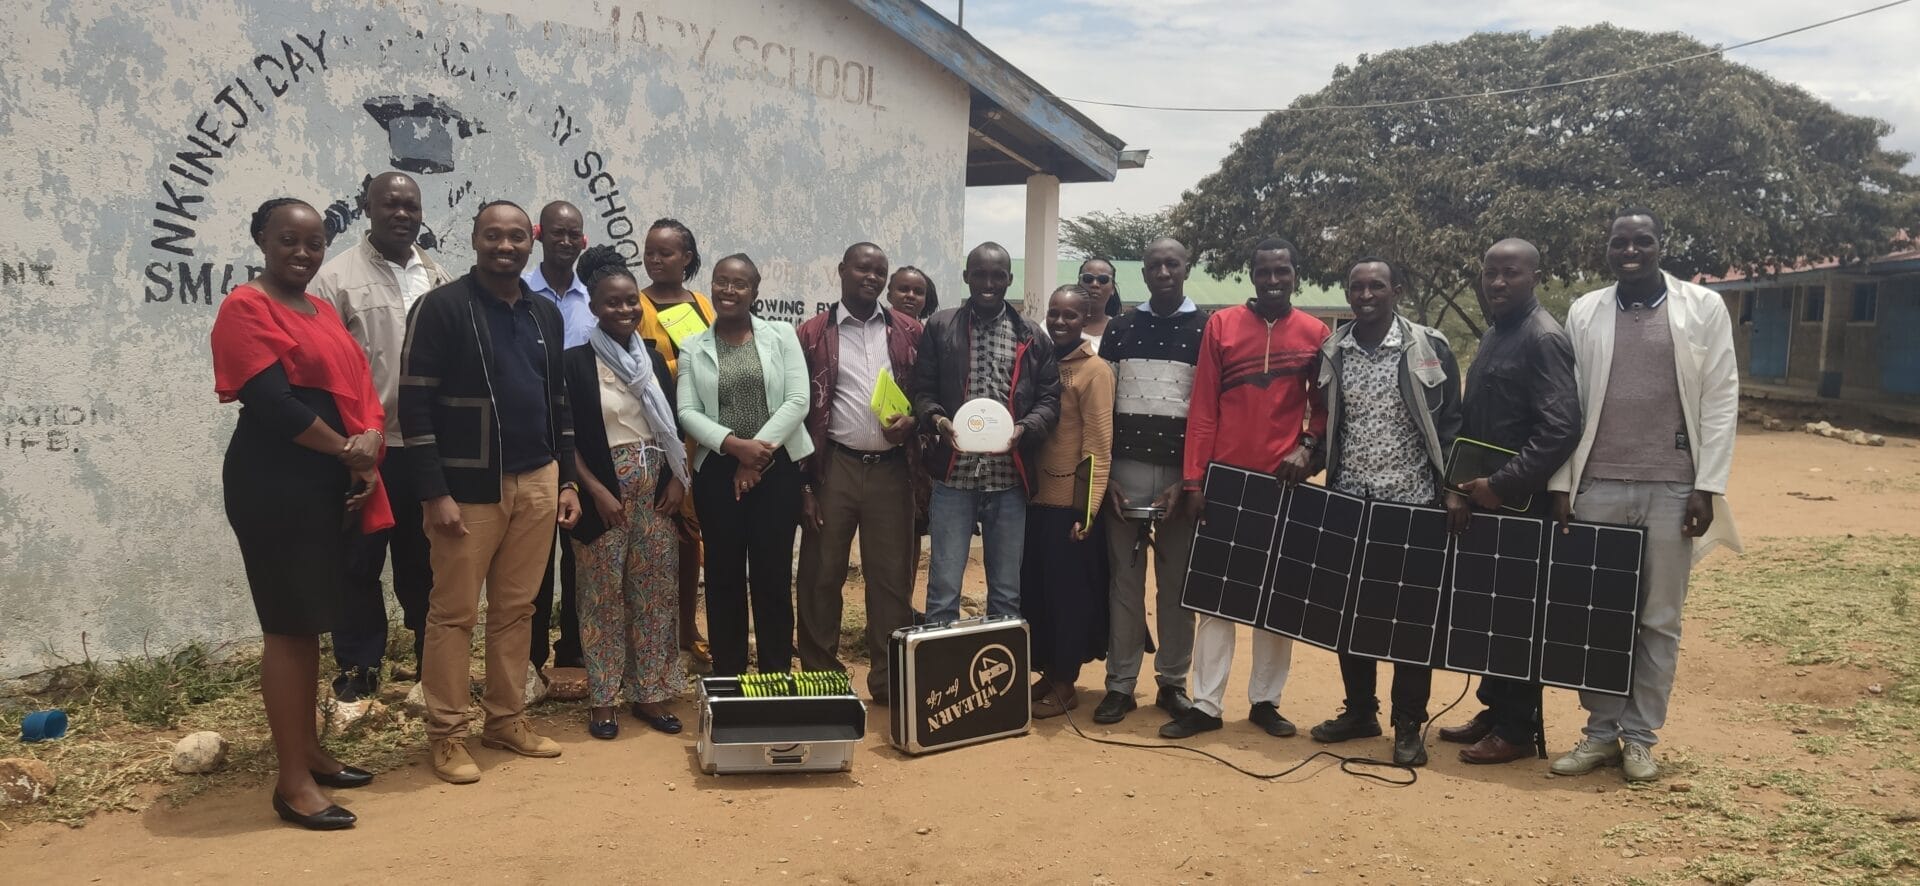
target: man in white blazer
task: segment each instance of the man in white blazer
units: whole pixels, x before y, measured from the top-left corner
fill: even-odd
[[[1720,295],[1661,271],[1663,224],[1653,212],[1638,208],[1623,210],[1611,223],[1606,257],[1618,283],[1584,295],[1571,308],[1565,325],[1575,352],[1577,385],[1585,426],[1579,446],[1550,482],[1559,518],[1647,527],[1641,608],[1629,696],[1581,692],[1588,719],[1581,742],[1550,766],[1557,775],[1579,775],[1603,765],[1621,764],[1627,781],[1652,781],[1660,772],[1650,750],[1665,719],[1674,675],[1691,565],[1718,543],[1740,550],[1737,533],[1725,503],[1737,422],[1739,383],[1731,323]]]

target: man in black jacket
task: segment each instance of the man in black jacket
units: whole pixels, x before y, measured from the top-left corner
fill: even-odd
[[[1005,293],[1012,281],[1010,256],[1001,245],[987,241],[970,252],[963,275],[971,294],[962,306],[939,313],[927,322],[914,369],[913,397],[918,421],[937,433],[923,460],[934,483],[929,509],[929,568],[927,618],[934,624],[959,619],[960,588],[975,525],[981,528],[990,615],[1019,615],[1019,586],[1027,502],[1037,481],[1035,455],[1059,418],[1060,382],[1053,346],[1043,331],[1006,306]],[[1008,449],[998,453],[960,452],[954,446],[953,414],[966,402],[983,398],[1006,404],[1016,423]]]
[[[466,748],[472,634],[483,584],[488,594],[484,745],[536,757],[559,756],[559,744],[534,732],[524,715],[532,607],[552,543],[553,526],[571,527],[580,516],[572,424],[563,372],[564,326],[558,308],[528,291],[520,276],[532,249],[531,220],[521,208],[507,201],[486,203],[475,218],[473,240],[476,263],[469,275],[423,295],[410,317],[402,361],[400,408],[406,450],[431,540],[433,574],[422,675],[434,773],[451,784],[476,782],[481,774]]]
[[[1468,494],[1449,493],[1447,505],[1454,531],[1464,530],[1472,510],[1495,511],[1531,500],[1526,515],[1550,520],[1553,515],[1547,483],[1580,443],[1582,424],[1571,342],[1561,326],[1538,302],[1534,292],[1541,279],[1538,249],[1525,240],[1509,239],[1495,244],[1483,259],[1482,292],[1489,325],[1469,370],[1463,404],[1461,436],[1517,453],[1489,477],[1476,478],[1462,485]],[[1541,685],[1489,676],[1480,681],[1477,697],[1487,708],[1461,726],[1440,729],[1441,740],[1471,745],[1459,753],[1464,763],[1499,764],[1546,752],[1540,726]]]

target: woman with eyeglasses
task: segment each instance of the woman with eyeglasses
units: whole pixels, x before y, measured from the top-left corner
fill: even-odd
[[[1111,260],[1100,255],[1085,260],[1080,267],[1079,284],[1091,294],[1097,307],[1086,320],[1082,334],[1097,353],[1109,319],[1120,315],[1124,308],[1117,286],[1115,269]]]

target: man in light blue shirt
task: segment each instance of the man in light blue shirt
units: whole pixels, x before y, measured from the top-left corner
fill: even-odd
[[[570,348],[585,344],[596,321],[590,309],[587,288],[575,273],[575,263],[587,244],[581,212],[569,202],[555,201],[542,208],[535,236],[542,247],[542,261],[524,272],[523,279],[531,291],[544,297],[558,306],[565,322],[565,347]]]
[[[568,348],[584,345],[597,322],[590,309],[588,290],[575,273],[575,262],[586,246],[583,215],[573,204],[557,200],[543,207],[535,232],[542,251],[542,261],[524,271],[522,278],[529,290],[557,305],[564,320],[564,345]],[[554,574],[551,559],[535,603],[529,658],[536,672],[547,665],[550,650],[557,667],[582,667],[583,661],[579,636],[574,555],[563,533],[559,540],[561,605],[559,642],[551,643],[550,627],[554,600]],[[543,694],[543,688],[535,689],[530,679],[529,704]]]

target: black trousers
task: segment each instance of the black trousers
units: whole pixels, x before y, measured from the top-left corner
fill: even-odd
[[[557,667],[584,667],[584,662],[580,638],[577,604],[577,586],[574,555],[570,540],[563,529],[557,532],[558,557],[551,555],[535,600],[531,624],[530,661],[537,668],[545,668],[551,655]],[[560,635],[557,642],[552,641],[551,630],[555,599],[555,559],[559,566],[560,609]],[[591,503],[582,501],[583,507],[590,507]]]
[[[782,449],[754,488],[737,499],[732,488],[738,460],[712,451],[694,477],[692,493],[704,536],[708,639],[712,650],[714,675],[739,675],[748,669],[749,602],[760,673],[791,671],[794,652],[793,556],[801,504],[799,471]]]
[[[424,530],[423,509],[405,465],[404,450],[390,446],[380,468],[381,479],[396,522],[393,530],[365,535],[349,560],[347,595],[344,618],[333,634],[336,663],[343,672],[352,668],[379,669],[388,643],[388,622],[381,577],[390,548],[392,553],[394,594],[403,612],[403,623],[412,633],[416,664],[420,658],[432,579],[429,542]]]
[[[1512,744],[1530,746],[1539,742],[1541,728],[1542,684],[1492,677],[1482,677],[1475,695],[1488,710],[1495,734]]]
[[[1403,723],[1418,725],[1426,722],[1428,702],[1431,694],[1432,672],[1430,668],[1392,662],[1393,675],[1390,693],[1391,705],[1391,722],[1396,725]],[[1345,706],[1348,713],[1379,712],[1379,703],[1376,694],[1378,659],[1342,653],[1338,658],[1345,691]]]

